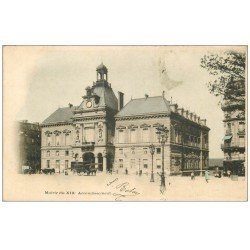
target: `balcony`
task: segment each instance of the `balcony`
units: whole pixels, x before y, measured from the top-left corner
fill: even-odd
[[[221,149],[224,151],[233,151],[243,149],[245,148],[245,145],[243,144],[236,145],[229,143],[223,143],[225,144],[221,144]]]
[[[82,142],[82,146],[81,147],[82,151],[93,151],[94,150],[95,142]]]

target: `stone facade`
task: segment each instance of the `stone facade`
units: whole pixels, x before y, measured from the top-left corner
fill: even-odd
[[[145,94],[145,98],[133,99],[123,107],[123,93],[118,92],[118,100],[114,94],[110,83],[108,83],[108,70],[102,63],[97,69],[97,81],[90,87],[86,87],[86,94],[79,106],[75,107],[70,104],[68,108],[59,108],[42,123],[42,145],[41,150],[42,164],[42,168],[54,168],[57,173],[61,173],[80,163],[93,165],[100,171],[106,172],[112,170],[120,172],[125,172],[126,168],[130,173],[135,173],[141,170],[144,173],[151,171],[152,163],[152,156],[149,147],[153,143],[155,147],[155,152],[153,156],[153,165],[156,171],[161,171],[162,165],[162,152],[164,149],[164,161],[165,171],[169,174],[177,174],[191,171],[192,170],[204,170],[208,165],[208,135],[209,129],[206,125],[206,120],[202,120],[195,114],[183,109],[178,109],[178,104],[173,104],[166,100],[163,92],[163,96],[150,97]],[[159,142],[156,133],[156,128],[163,124],[169,131],[168,138],[163,149]]]
[[[104,65],[100,65],[97,69],[97,81],[93,83],[93,87],[86,87],[86,96],[83,96],[83,100],[79,106],[73,107],[70,103],[68,108],[59,109],[44,121],[42,125],[42,146],[41,150],[42,160],[42,168],[55,168],[56,172],[60,173],[70,168],[75,164],[82,162],[89,164],[94,164],[101,171],[109,170],[112,166],[115,150],[113,144],[115,123],[114,116],[118,111],[118,101],[114,94],[110,84],[107,81],[107,69]]]
[[[209,144],[208,140],[209,134],[209,129],[206,125],[206,120],[202,120],[195,114],[183,109],[178,109],[178,104],[171,104],[166,100],[164,96],[151,98],[146,95],[144,98],[132,100],[125,106],[123,110],[116,115],[115,153],[115,159],[114,166],[117,171],[138,173],[141,169],[143,173],[150,173],[153,165],[154,172],[161,171],[162,165],[162,157],[164,157],[164,170],[169,174],[189,173],[194,170],[199,171],[208,168],[209,152]],[[169,131],[168,138],[164,147],[164,156],[162,156],[162,147],[157,138],[156,129],[159,125],[164,125]],[[156,149],[152,157],[149,147],[152,143]],[[135,115],[137,109],[141,110]],[[157,111],[161,106],[161,111]]]

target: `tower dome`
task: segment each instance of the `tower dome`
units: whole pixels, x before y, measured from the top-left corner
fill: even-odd
[[[106,71],[108,71],[106,66],[102,63],[97,67],[97,71],[101,70]]]
[[[108,81],[108,70],[106,66],[102,63],[97,67],[96,72],[97,70],[97,81]]]

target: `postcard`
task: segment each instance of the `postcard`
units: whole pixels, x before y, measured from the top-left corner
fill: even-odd
[[[168,201],[247,201],[247,143],[246,84],[247,46],[47,46],[7,46],[3,47],[3,201],[10,201]]]

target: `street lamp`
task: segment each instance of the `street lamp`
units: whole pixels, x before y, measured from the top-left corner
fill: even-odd
[[[154,178],[153,165],[153,156],[155,152],[155,147],[152,143],[149,147],[150,148],[150,152],[152,157],[152,166],[151,177],[150,182],[154,182]]]
[[[162,150],[162,172],[160,176],[161,176],[161,193],[163,193],[166,189],[165,181],[164,166],[164,147],[166,142],[167,142],[169,130],[163,125],[158,125],[160,126],[156,127],[156,132],[158,140],[161,144]]]

